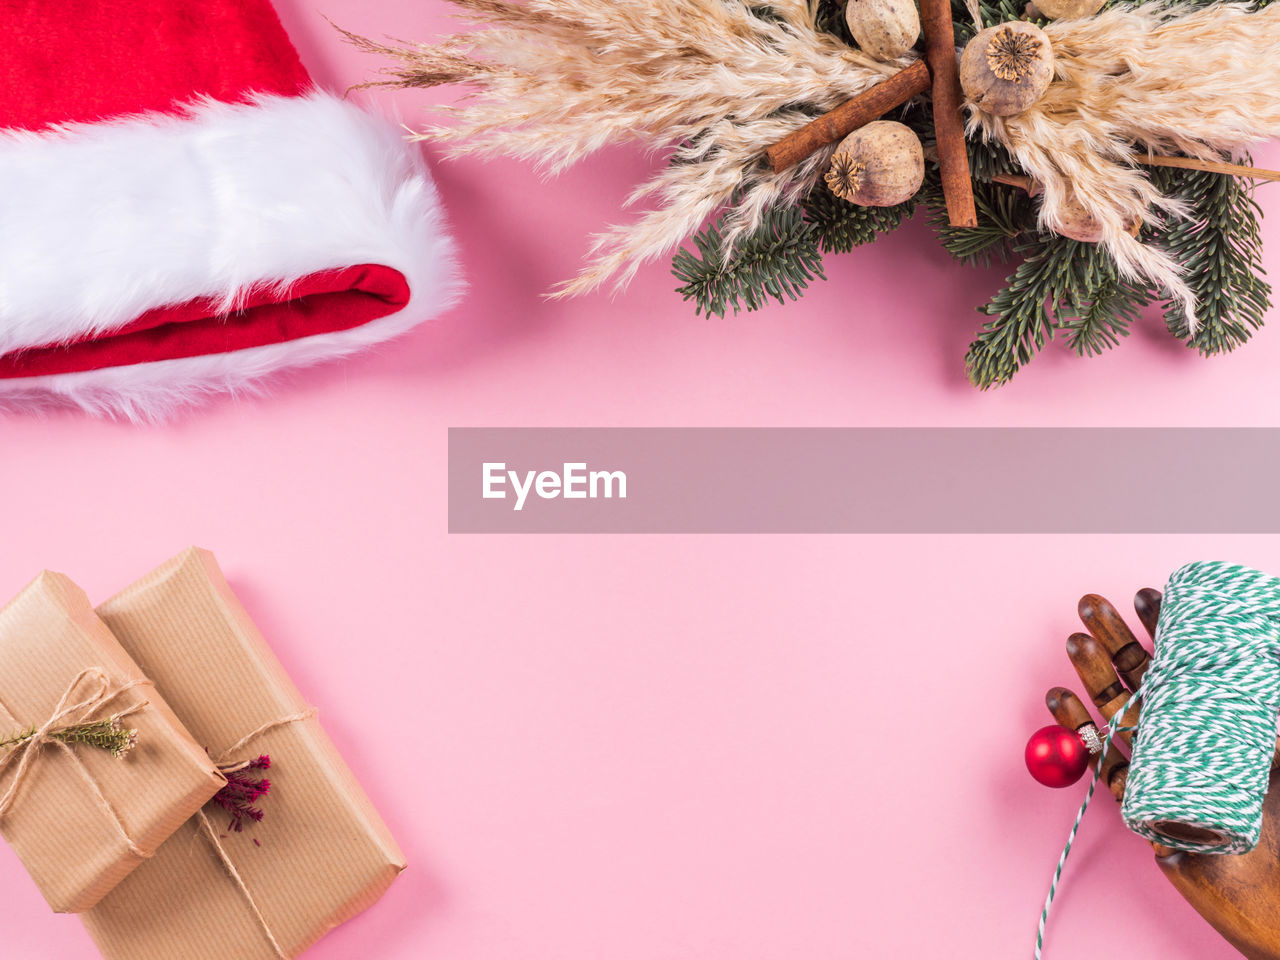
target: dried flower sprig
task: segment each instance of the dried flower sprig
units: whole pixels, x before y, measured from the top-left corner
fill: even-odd
[[[270,757],[264,754],[252,760],[218,767],[228,781],[212,800],[230,814],[229,829],[239,833],[243,830],[244,821],[260,822],[264,816],[263,810],[254,804],[269,792],[271,784],[268,779],[254,776],[254,772],[270,769]]]
[[[82,744],[106,751],[116,758],[121,758],[137,745],[138,730],[124,727],[117,716],[106,719],[84,723],[49,732],[48,738],[71,745]],[[35,726],[31,726],[0,740],[0,750],[19,745],[35,737],[38,731]]]

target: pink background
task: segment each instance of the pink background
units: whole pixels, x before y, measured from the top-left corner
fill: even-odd
[[[1243,537],[605,537],[451,538],[445,533],[446,427],[465,425],[1276,425],[1280,316],[1239,354],[1205,363],[1167,337],[1154,316],[1112,354],[1083,362],[1054,346],[1006,388],[981,395],[964,383],[961,356],[980,319],[974,311],[1002,275],[953,266],[919,222],[874,247],[828,261],[830,277],[801,304],[723,320],[695,319],[674,294],[665,263],[646,269],[625,296],[547,305],[538,295],[575,270],[589,233],[620,216],[619,200],[656,162],[623,148],[547,184],[512,163],[437,165],[473,289],[465,305],[390,350],[292,378],[272,399],[220,403],[169,428],[141,429],[65,416],[0,421],[1,595],[12,595],[44,566],[66,571],[101,599],[191,542],[212,548],[401,840],[413,866],[380,906],[330,936],[309,957],[474,960],[763,960],[868,956],[1027,957],[1048,878],[1082,791],[1045,791],[1022,770],[1021,744],[1043,722],[1042,691],[1071,677],[1062,649],[1080,593],[1108,592],[1119,605],[1187,559],[1225,557],[1280,572],[1280,540]],[[1087,822],[1051,927],[1048,957],[1084,957],[1105,942],[1133,957],[1210,960],[1237,956],[1178,899],[1104,797]],[[366,34],[424,38],[448,26],[439,0],[281,0],[281,12],[316,77],[339,88],[366,78],[379,64],[340,44],[321,15]],[[86,960],[97,955],[74,918],[50,916],[8,849],[0,847],[5,954],[30,960]],[[1109,497],[1097,464],[1064,464],[1059,497]],[[431,95],[360,95],[418,122]],[[1267,226],[1270,266],[1280,264],[1279,217]]]

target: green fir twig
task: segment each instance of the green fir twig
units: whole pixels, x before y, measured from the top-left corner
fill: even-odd
[[[696,252],[682,247],[672,260],[672,272],[683,284],[677,290],[686,301],[693,300],[698,313],[723,317],[727,311],[758,310],[771,299],[781,302],[798,299],[813,279],[824,279],[817,228],[805,221],[799,207],[785,206],[769,210],[758,230],[739,239],[730,256],[726,254],[723,221],[718,221],[693,236]]]
[[[1084,300],[1073,302],[1073,314],[1061,319],[1061,327],[1066,334],[1067,345],[1079,356],[1095,356],[1117,345],[1121,338],[1128,336],[1131,325],[1139,319],[1142,309],[1154,299],[1150,288],[1122,277],[1110,259],[1104,255],[1096,281]]]
[[[47,737],[71,745],[81,744],[106,751],[115,757],[122,757],[137,744],[137,730],[124,728],[117,717],[80,724],[49,732]],[[34,738],[38,731],[34,725],[0,740],[0,750],[17,746]]]
[[[915,199],[890,207],[867,207],[847,202],[834,195],[824,181],[820,182],[811,192],[802,205],[805,218],[816,231],[822,253],[849,253],[856,247],[871,243],[883,234],[896,230],[911,216],[915,208]]]
[[[1270,307],[1271,287],[1263,278],[1260,210],[1254,200],[1252,184],[1242,178],[1207,172],[1159,169],[1151,174],[1159,189],[1177,196],[1189,207],[1189,218],[1171,221],[1154,239],[1165,247],[1175,261],[1186,266],[1187,280],[1197,300],[1198,330],[1191,336],[1184,312],[1176,305],[1168,305],[1164,317],[1171,333],[1205,356],[1228,352],[1245,343],[1262,324]]]
[[[829,33],[851,46],[857,45],[848,29],[845,13],[845,0],[817,0],[815,24],[819,31]]]
[[[968,264],[986,266],[993,261],[1007,263],[1013,255],[1012,244],[1020,237],[1034,230],[1035,211],[1033,203],[1024,191],[1008,185],[975,180],[973,186],[977,226],[972,228],[955,228],[950,225],[940,180],[932,176],[925,184],[924,195],[929,212],[929,221],[943,246],[955,259]]]
[[[1118,342],[1151,296],[1146,288],[1122,279],[1104,248],[1053,235],[1038,234],[1013,245],[1015,253],[1023,259],[1004,286],[980,311],[993,318],[986,322],[966,355],[966,371],[971,382],[982,390],[1005,383],[1061,330],[1066,331],[1068,343],[1081,356],[1096,353]]]

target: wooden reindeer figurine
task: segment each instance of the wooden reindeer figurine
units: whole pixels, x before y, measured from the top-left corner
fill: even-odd
[[[1261,840],[1253,851],[1240,855],[1186,854],[1153,844],[1157,865],[1186,900],[1220,933],[1249,960],[1280,960],[1280,792],[1277,788],[1277,770],[1273,760],[1271,784],[1266,800]],[[1066,641],[1067,653],[1087,694],[1106,725],[1138,688],[1152,658],[1109,601],[1091,593],[1080,600],[1079,613],[1088,633],[1075,633]],[[1069,729],[1100,728],[1080,698],[1065,687],[1052,687],[1046,695],[1046,703],[1056,722]],[[1123,799],[1128,772],[1127,754],[1114,744],[1104,759],[1100,778],[1117,800]],[[1154,638],[1162,595],[1156,590],[1144,589],[1135,598],[1135,612],[1149,635]],[[1200,840],[1192,828],[1183,826],[1180,833],[1190,840]],[[1176,825],[1161,825],[1170,836],[1178,836]],[[1136,720],[1136,715],[1125,717],[1125,726]],[[1127,743],[1132,738],[1130,733],[1120,734]]]

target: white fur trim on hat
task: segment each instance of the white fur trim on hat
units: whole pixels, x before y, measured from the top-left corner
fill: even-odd
[[[137,420],[163,418],[176,408],[217,391],[245,391],[276,370],[336,358],[401,334],[453,304],[461,291],[453,242],[447,232],[437,193],[418,152],[393,125],[329,94],[313,93],[300,97],[262,96],[239,104],[200,100],[176,114],[142,114],[94,124],[72,124],[37,132],[8,131],[0,139],[0,354],[82,339],[119,329],[152,308],[209,297],[231,310],[246,292],[265,283],[287,286],[313,273],[367,263],[390,267],[404,274],[412,296],[406,308],[361,326],[227,353],[36,377],[0,379],[0,405],[21,407],[54,403]]]

